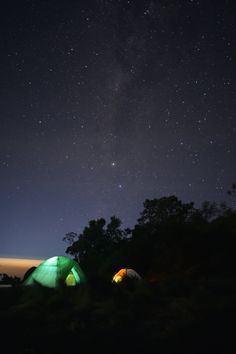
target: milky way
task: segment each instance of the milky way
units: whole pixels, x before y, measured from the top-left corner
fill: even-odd
[[[236,179],[236,121],[235,114],[236,104],[235,73],[236,35],[235,6],[234,1],[180,0],[139,1],[99,0],[91,1],[14,1],[2,6],[0,23],[2,36],[1,46],[0,145],[1,192],[0,205],[0,253],[5,256],[46,257],[64,253],[66,247],[61,239],[69,231],[81,232],[91,219],[103,217],[107,220],[113,215],[120,217],[124,227],[131,227],[135,224],[146,198],[157,198],[174,194],[184,201],[194,201],[197,206],[206,200],[231,202],[227,191]]]

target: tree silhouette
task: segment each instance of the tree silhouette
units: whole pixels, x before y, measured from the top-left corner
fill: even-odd
[[[15,276],[9,276],[8,274],[4,273],[0,273],[0,284],[12,285],[16,285],[20,284],[21,279],[19,277]]]
[[[69,240],[70,242],[74,240],[72,244],[66,249],[66,253],[70,254],[72,256],[76,259],[78,259],[82,267],[86,268],[87,273],[94,276],[98,274],[100,269],[114,251],[119,244],[122,243],[126,236],[126,233],[120,228],[121,222],[116,216],[112,216],[109,223],[106,225],[105,219],[101,218],[97,220],[93,220],[89,221],[89,225],[84,228],[83,232],[78,237],[76,233],[66,234],[65,241]]]
[[[68,232],[70,233],[65,233],[67,234],[63,237],[63,241],[67,242],[69,245],[66,250],[66,253],[72,255],[74,259],[75,260],[79,262],[79,251],[77,247],[77,245],[78,237],[79,237],[77,233],[73,232]]]
[[[185,272],[191,269],[213,269],[217,263],[219,267],[225,268],[222,259],[233,269],[234,264],[231,250],[235,248],[236,230],[236,213],[224,203],[219,204],[207,201],[202,204],[201,208],[196,208],[193,202],[185,203],[175,196],[170,196],[157,199],[146,199],[143,204],[143,209],[133,229],[122,229],[120,220],[113,215],[110,219],[110,223],[106,223],[105,219],[91,220],[88,225],[79,236],[75,233],[67,233],[64,239],[70,244],[66,251],[70,255],[79,260],[88,275],[92,277],[103,276],[110,276],[120,268],[134,268],[145,277],[167,273]],[[230,256],[225,260],[227,252]]]
[[[148,224],[153,226],[153,227],[161,225],[168,223],[183,223],[189,221],[195,211],[193,202],[189,203],[184,203],[175,196],[171,196],[167,197],[163,197],[159,199],[155,199],[151,200],[147,199],[144,203],[144,209],[141,213],[141,217],[137,220],[140,225],[146,225]]]

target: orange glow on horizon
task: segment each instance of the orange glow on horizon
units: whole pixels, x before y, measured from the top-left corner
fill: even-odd
[[[40,259],[29,259],[11,258],[0,258],[0,273],[5,273],[10,276],[17,276],[22,278],[27,270],[34,266],[36,267],[44,260]]]

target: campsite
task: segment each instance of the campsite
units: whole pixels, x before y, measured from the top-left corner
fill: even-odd
[[[236,0],[13,0],[1,2],[0,20],[1,45],[0,122],[0,354],[236,354],[236,113]]]
[[[231,208],[223,206],[213,209],[213,205],[206,204],[201,208],[194,208],[193,204],[185,204],[173,196],[144,202],[145,207],[133,230],[123,230],[118,218],[112,217],[108,223],[103,219],[91,220],[80,235],[66,234],[64,241],[71,240],[65,251],[66,256],[54,255],[26,272],[24,278],[17,281],[9,277],[10,286],[0,288],[0,308],[2,341],[8,353],[80,353],[84,352],[113,353],[158,353],[162,354],[234,353],[236,349],[234,335],[236,310],[235,213]]]

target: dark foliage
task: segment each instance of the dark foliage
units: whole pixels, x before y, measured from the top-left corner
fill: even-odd
[[[92,220],[81,235],[66,235],[68,243],[67,253],[79,260],[83,269],[88,276],[88,283],[74,288],[61,288],[56,290],[39,287],[16,287],[0,289],[0,316],[3,324],[2,339],[10,333],[14,340],[8,343],[7,353],[62,353],[73,352],[124,353],[195,354],[218,353],[230,354],[236,352],[234,334],[236,310],[236,264],[235,260],[236,238],[236,212],[224,205],[206,202],[198,210],[193,203],[183,203],[174,196],[145,201],[144,208],[133,230],[121,230],[121,221],[113,216],[107,225],[104,219]],[[132,267],[142,276],[142,280],[127,279],[117,284],[111,282],[112,277],[117,270],[126,267]]]
[[[4,273],[0,273],[0,285],[9,285],[14,286],[21,283],[21,279],[19,277],[15,276],[14,277],[7,275],[9,274]]]
[[[236,213],[224,204],[219,205],[215,203],[205,202],[200,209],[194,208],[194,203],[184,203],[174,196],[144,201],[144,208],[137,223],[132,230],[121,230],[121,220],[113,217],[105,229],[106,223],[105,219],[91,220],[81,235],[76,235],[76,240],[67,248],[66,252],[80,261],[81,267],[85,269],[90,278],[111,277],[119,268],[130,267],[135,269],[146,279],[160,278],[164,273],[171,274],[177,272],[182,272],[194,268],[205,268],[210,271],[214,269],[225,269],[228,265],[231,269],[235,266],[232,251],[235,247],[236,221]]]

